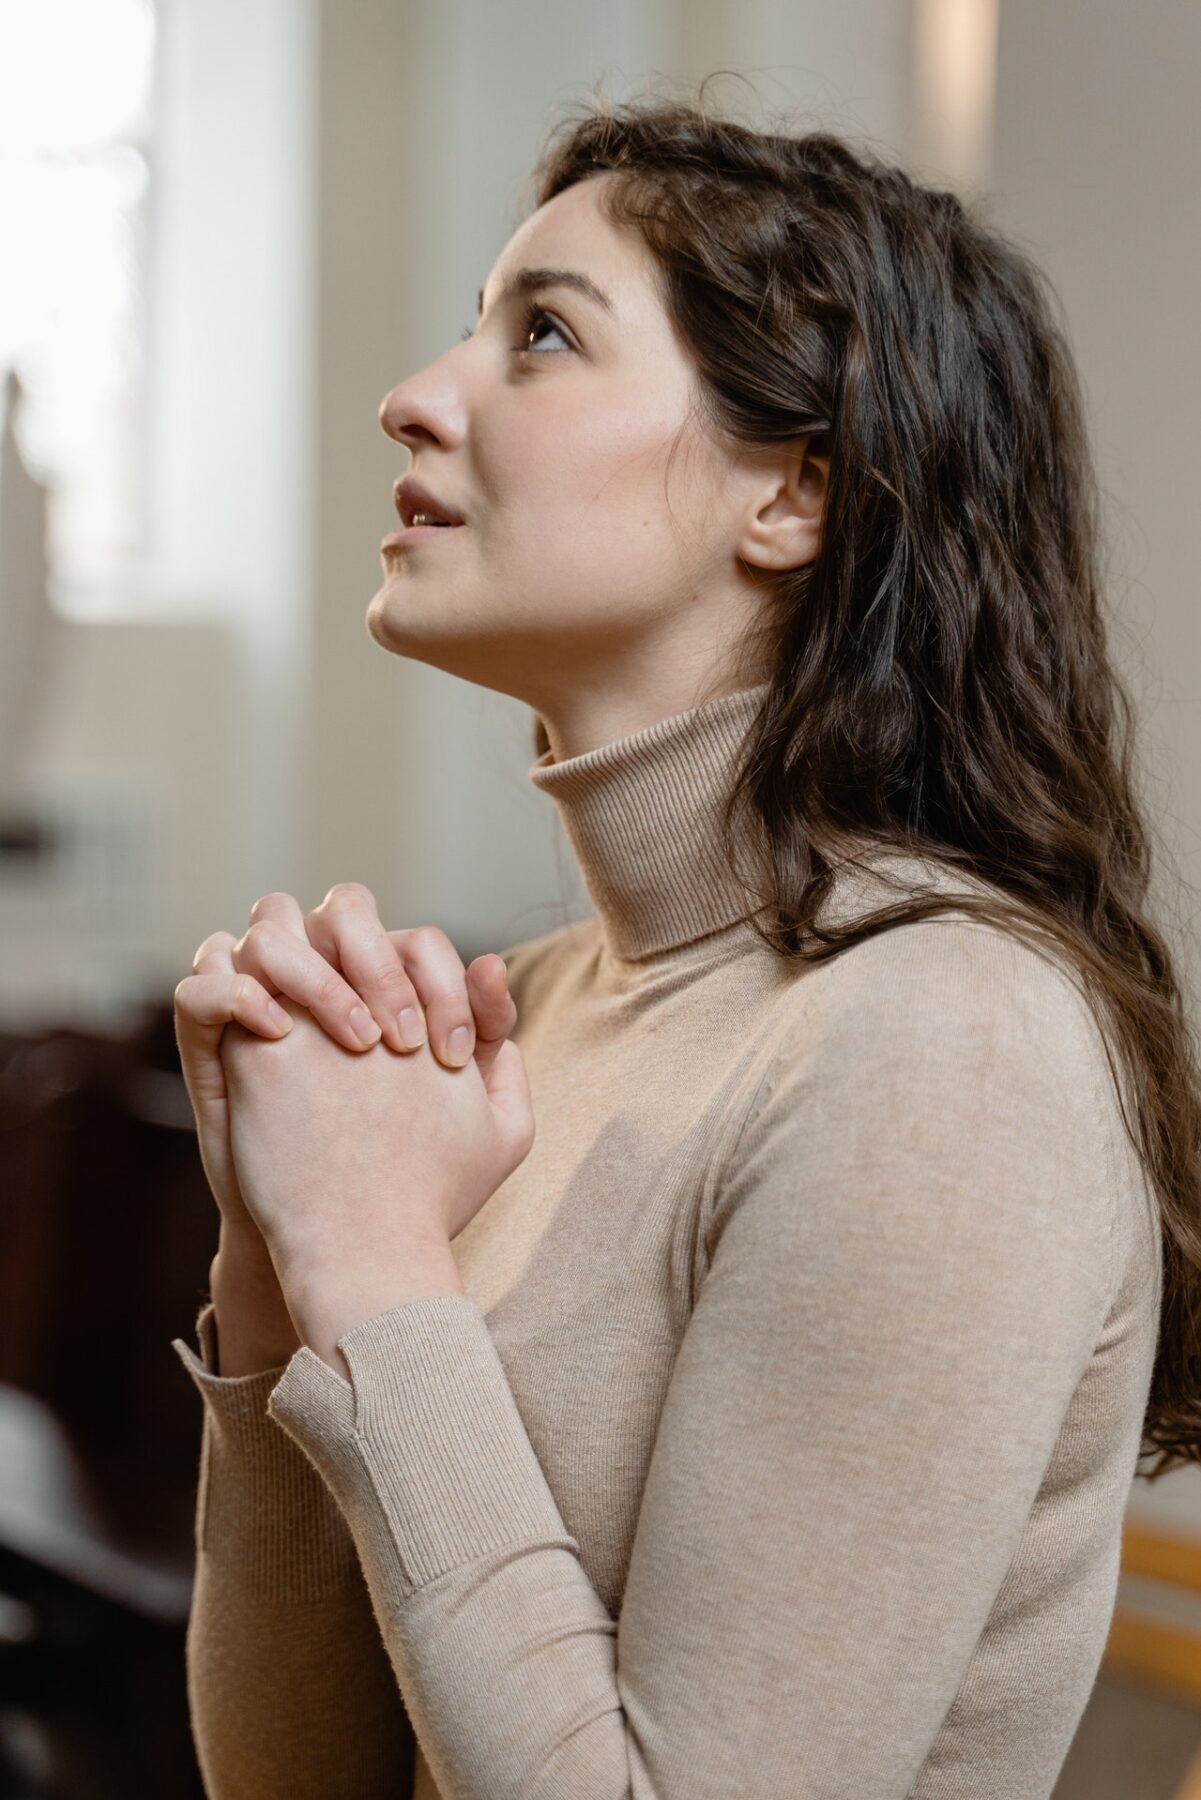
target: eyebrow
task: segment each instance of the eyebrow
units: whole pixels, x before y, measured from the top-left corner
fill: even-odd
[[[568,287],[590,299],[611,314],[615,311],[609,296],[586,275],[576,270],[542,267],[523,267],[509,277],[500,291],[497,304],[503,304],[553,286]],[[479,315],[483,313],[484,291],[481,287],[478,298]]]

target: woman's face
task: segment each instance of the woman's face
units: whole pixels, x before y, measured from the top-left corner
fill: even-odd
[[[525,701],[544,716],[559,754],[685,707],[722,666],[736,633],[764,598],[738,557],[755,551],[756,513],[770,514],[781,476],[721,456],[690,417],[695,370],[659,299],[653,260],[639,236],[613,228],[597,205],[602,174],[562,192],[531,215],[507,243],[485,285],[482,317],[472,335],[396,386],[380,406],[383,429],[412,453],[407,471],[465,523],[381,552],[385,579],[369,605],[368,630],[383,647]],[[545,278],[527,295],[506,293],[509,282],[527,269],[571,270],[599,288],[609,304]],[[601,736],[581,720],[605,714]]]

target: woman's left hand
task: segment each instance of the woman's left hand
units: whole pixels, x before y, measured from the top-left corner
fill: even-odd
[[[415,1051],[395,1052],[382,1040],[366,1051],[350,1052],[332,1038],[305,1008],[281,995],[278,1002],[295,1020],[290,1034],[277,1040],[263,1039],[236,1023],[226,1026],[220,1046],[229,1095],[231,1149],[242,1194],[267,1243],[286,1297],[302,1311],[317,1296],[364,1296],[369,1311],[385,1309],[413,1260],[440,1255],[531,1150],[535,1123],[523,1057],[515,1042],[505,1041],[484,1074],[474,1059],[457,1069],[439,1063],[427,1042]]]

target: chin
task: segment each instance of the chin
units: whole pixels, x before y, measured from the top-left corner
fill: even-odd
[[[403,632],[396,630],[397,620],[391,616],[393,611],[389,603],[390,597],[398,584],[390,577],[372,598],[366,611],[365,622],[369,636],[384,649],[404,654]],[[401,602],[397,597],[397,611]]]
[[[389,580],[372,597],[365,615],[366,629],[372,640],[389,653],[456,674],[454,647],[439,619],[422,619],[414,609],[418,604],[412,587],[406,584],[402,592],[399,581]]]
[[[390,583],[386,581],[383,585],[372,597],[366,610],[365,621],[368,632],[376,641],[380,641],[380,633],[385,605],[385,596]]]

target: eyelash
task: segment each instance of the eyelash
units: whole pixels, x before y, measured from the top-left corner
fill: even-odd
[[[569,342],[566,331],[555,318],[535,302],[530,301],[525,304],[521,317],[522,331],[527,337],[537,321],[544,321],[561,334],[565,342]],[[462,332],[460,341],[465,341],[473,335],[472,327],[468,326]],[[518,355],[536,354],[523,345],[513,352]]]

